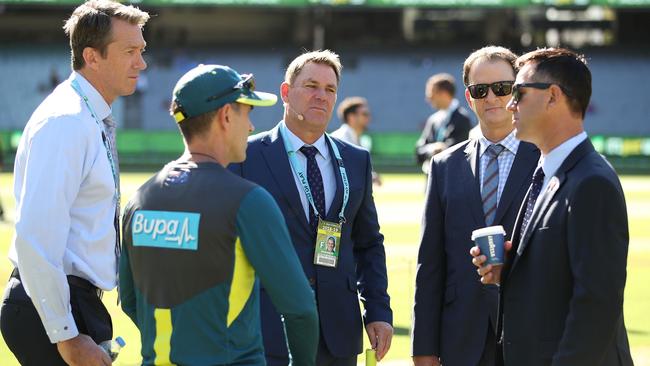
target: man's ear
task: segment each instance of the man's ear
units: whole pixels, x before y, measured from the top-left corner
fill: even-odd
[[[91,47],[85,47],[83,51],[82,52],[82,56],[84,60],[84,64],[89,68],[93,70],[97,70],[98,68],[98,62],[101,57],[100,51],[96,49]]]
[[[218,125],[221,130],[225,130],[229,129],[230,125],[230,115],[233,111],[232,106],[228,103],[219,109],[216,115]]]
[[[472,101],[471,96],[468,89],[466,87],[465,92],[465,98],[468,104],[471,109],[474,109],[473,100]]]
[[[561,89],[558,85],[554,84],[552,84],[549,88],[550,93],[548,97],[547,104],[550,107],[556,107],[562,98],[561,97],[563,93]]]
[[[280,95],[283,102],[284,103],[288,103],[288,94],[290,86],[287,82],[283,82],[281,85],[280,90]]]

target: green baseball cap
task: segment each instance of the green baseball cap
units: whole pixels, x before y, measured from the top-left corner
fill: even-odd
[[[271,93],[255,91],[253,74],[240,74],[230,67],[221,65],[207,65],[201,64],[181,76],[173,90],[173,99],[177,105],[172,114],[178,124],[188,118],[194,117],[220,108],[229,103],[235,102],[255,106],[273,106],[277,101],[277,96]]]

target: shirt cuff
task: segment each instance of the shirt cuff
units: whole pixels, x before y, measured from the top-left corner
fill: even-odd
[[[71,312],[66,315],[62,317],[46,321],[43,324],[51,343],[56,343],[70,339],[76,337],[79,333],[74,319]]]

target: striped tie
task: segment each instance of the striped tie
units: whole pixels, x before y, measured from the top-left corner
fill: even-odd
[[[497,198],[497,194],[499,183],[499,174],[498,155],[504,150],[504,146],[497,144],[492,144],[487,149],[485,153],[487,154],[488,162],[483,176],[482,199],[485,221],[487,226],[491,226],[495,217],[498,202]]]
[[[119,163],[116,142],[116,124],[110,114],[103,120],[105,133],[107,142],[110,149],[114,165],[117,182],[116,188],[119,196],[119,192],[120,188],[119,183]],[[115,254],[116,260],[118,264],[121,250],[120,220],[120,203],[119,200],[116,204],[116,209],[114,221],[114,225],[116,232]],[[119,269],[119,265],[116,271]]]

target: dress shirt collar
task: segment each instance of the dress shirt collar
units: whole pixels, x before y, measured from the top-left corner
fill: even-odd
[[[564,142],[552,150],[546,155],[542,155],[540,158],[540,163],[544,172],[546,179],[548,179],[554,175],[567,157],[577,146],[587,138],[586,132],[582,131],[582,132]]]
[[[80,87],[82,91],[88,99],[88,103],[90,104],[100,121],[102,121],[111,114],[111,108],[106,102],[99,92],[95,88],[92,84],[79,73],[75,71],[73,71],[68,80],[71,82],[74,80],[76,80]]]
[[[453,98],[449,105],[446,109],[441,109],[447,112],[450,116],[459,106],[459,101],[455,98]]]
[[[517,153],[520,141],[515,136],[515,129],[510,133],[505,138],[498,142],[496,144],[501,144],[505,149],[509,151],[514,155]],[[495,144],[486,138],[479,129],[480,134],[478,140],[479,142],[480,156],[482,156],[490,145]]]
[[[303,141],[297,136],[287,127],[285,130],[287,133],[286,135],[289,141],[290,145],[294,151],[299,151],[302,146],[306,145],[315,147],[319,153],[325,160],[329,160],[330,155],[329,150],[327,146],[325,135],[321,135],[319,139],[311,145],[307,144]]]

